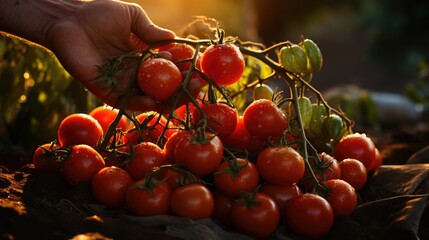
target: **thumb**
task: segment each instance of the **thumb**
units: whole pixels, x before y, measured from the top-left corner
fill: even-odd
[[[143,41],[147,43],[165,40],[174,39],[176,34],[172,31],[158,26],[153,23],[150,19],[146,13],[143,8],[138,5],[130,5],[130,12],[132,21],[131,30],[135,35]]]

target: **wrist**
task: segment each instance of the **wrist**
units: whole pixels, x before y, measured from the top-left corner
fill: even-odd
[[[76,0],[0,0],[0,31],[2,31],[41,45],[49,48],[49,42],[47,38],[49,31],[56,22],[61,21],[73,15],[73,14],[83,2]]]

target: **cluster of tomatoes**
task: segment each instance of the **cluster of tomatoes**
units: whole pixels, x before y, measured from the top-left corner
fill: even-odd
[[[282,222],[293,232],[304,237],[316,238],[327,234],[332,227],[335,216],[350,215],[358,203],[357,193],[365,184],[368,172],[377,168],[382,160],[379,152],[370,138],[363,134],[347,132],[340,119],[326,121],[330,116],[327,111],[311,111],[303,104],[296,104],[300,111],[294,112],[293,107],[281,108],[272,99],[270,89],[262,84],[255,87],[255,99],[240,113],[229,101],[215,100],[210,93],[201,95],[202,90],[213,91],[212,86],[222,87],[235,83],[240,79],[245,67],[245,61],[237,45],[226,43],[210,44],[201,55],[190,45],[183,43],[170,43],[156,47],[157,54],[144,59],[139,69],[137,81],[143,92],[158,101],[173,104],[173,111],[150,111],[137,113],[106,107],[98,107],[87,113],[76,113],[65,118],[59,126],[57,141],[40,146],[34,153],[33,163],[36,169],[42,171],[57,171],[70,184],[90,184],[93,196],[100,203],[110,208],[125,208],[131,215],[148,216],[167,214],[194,219],[213,218],[224,226],[254,237],[270,237]],[[316,124],[329,130],[323,132],[319,129],[318,134],[330,140],[331,146],[329,153],[306,147],[310,140],[300,133],[314,134]],[[281,55],[279,62],[290,65],[287,58]],[[310,66],[306,60],[306,69]]]

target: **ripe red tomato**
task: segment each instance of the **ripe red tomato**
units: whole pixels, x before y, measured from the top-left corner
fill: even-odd
[[[268,147],[263,150],[257,157],[256,164],[258,171],[262,177],[267,181],[274,184],[283,185],[290,185],[299,181],[304,175],[305,167],[305,163],[303,158],[297,151],[290,147],[284,146],[278,147]]]
[[[132,178],[126,171],[121,168],[113,166],[108,166],[110,167],[105,167],[95,174],[91,182],[91,192],[95,199],[100,203],[108,207],[113,208],[117,208],[123,206],[125,199],[125,194],[129,186],[134,182]]]
[[[285,217],[287,224],[292,231],[305,238],[315,239],[326,235],[332,228],[334,220],[334,212],[328,201],[320,196],[310,193],[306,193],[295,196],[289,200],[286,205]]]
[[[279,108],[270,100],[266,99],[260,99],[254,101],[244,110],[243,117],[243,121],[246,128],[250,133],[255,136],[259,139],[265,141],[270,138],[277,139],[288,127],[288,119],[285,113]]]
[[[214,135],[211,133],[206,132],[204,141],[196,142],[193,137],[185,137],[180,140],[177,144],[174,155],[176,163],[184,165],[189,171],[198,176],[203,176],[215,171],[222,161],[224,149],[223,145],[219,137]]]
[[[229,197],[228,197],[221,193],[217,191],[213,193],[214,199],[214,207],[213,218],[218,221],[221,225],[229,227],[230,226],[232,226],[230,211],[233,203],[233,199]]]
[[[137,81],[140,88],[144,93],[152,97],[157,100],[164,101],[169,99],[180,87],[182,83],[182,76],[180,71],[174,63],[169,60],[162,58],[153,58],[155,59],[150,59],[142,63],[139,69]]]
[[[99,106],[90,111],[89,115],[96,119],[100,124],[103,130],[104,134],[106,134],[111,123],[114,121],[118,114],[119,110],[109,107],[103,106]],[[116,129],[118,129],[122,131],[126,131],[127,130],[129,125],[129,121],[126,116],[122,115],[116,127]]]
[[[341,179],[349,183],[351,186],[357,190],[359,190],[363,188],[367,180],[367,171],[365,167],[361,161],[355,159],[347,158],[349,159],[345,159],[339,163],[339,165],[341,169]]]
[[[60,171],[65,180],[70,184],[75,185],[81,183],[86,183],[90,182],[95,174],[105,167],[105,162],[102,156],[94,149],[90,145],[81,144],[79,145],[75,145],[71,147],[71,152],[61,165]]]
[[[238,47],[232,44],[213,44],[208,47],[204,52],[201,59],[201,68],[202,72],[206,74],[212,80],[219,85],[229,85],[234,83],[238,81],[241,77],[244,71],[245,65],[244,58]]]
[[[371,167],[374,162],[376,157],[375,148],[376,148],[372,140],[364,134],[356,133],[355,133],[344,136],[338,143],[335,147],[334,152],[334,156],[340,163],[343,159],[350,158],[357,159],[363,163],[367,169]]]
[[[104,134],[101,126],[96,119],[91,116],[87,114],[81,113],[76,113],[70,115],[63,119],[59,126],[58,131],[58,141],[61,146],[68,146],[80,144],[85,144],[90,146],[95,147]]]
[[[185,217],[190,218],[195,220],[199,219],[208,218],[213,214],[214,208],[214,201],[213,196],[211,192],[208,188],[201,184],[188,184],[190,185],[185,185],[178,188],[172,192],[170,205],[172,212],[175,216]]]
[[[287,185],[279,185],[273,184],[266,182],[264,182],[261,186],[259,190],[262,193],[264,193],[272,197],[272,198],[276,203],[279,209],[280,213],[283,213],[285,210],[287,201],[291,198],[297,195],[302,194],[302,192],[299,187],[295,184]]]
[[[158,167],[167,163],[166,159],[162,150],[159,146],[151,142],[142,142],[133,146],[133,154],[131,159],[125,166],[125,170],[131,175],[134,180],[139,180],[145,177],[148,172],[152,171],[153,168]]]
[[[58,172],[59,169],[61,165],[61,161],[59,153],[55,152],[55,149],[57,149],[60,147],[58,144],[52,143],[46,143],[36,148],[38,149],[34,151],[32,162],[36,170],[42,172]]]
[[[269,196],[263,193],[256,193],[256,194],[253,200],[253,204],[251,207],[244,204],[247,201],[242,197],[237,201],[234,202],[231,208],[230,212],[232,221],[234,228],[240,232],[253,237],[260,238],[268,238],[275,231],[279,224],[280,220],[280,213],[278,208],[274,200]],[[256,201],[260,204],[255,204]]]
[[[171,55],[171,61],[176,64],[176,66],[181,70],[179,71],[184,71],[190,69],[192,63],[190,60],[192,59],[195,53],[195,49],[190,45],[183,43],[170,43],[163,45],[159,46],[156,48],[159,52],[166,51],[170,53]]]
[[[372,165],[371,163],[371,166],[367,168],[367,172],[373,171],[374,170],[380,167],[383,163],[383,157],[381,153],[378,148],[375,148],[375,157],[373,163]]]
[[[146,178],[144,178],[131,185],[127,190],[125,196],[125,204],[132,215],[139,216],[152,216],[157,215],[168,214],[170,209],[171,194],[172,190],[168,184],[163,182],[158,183],[154,186],[149,186],[152,184],[148,184]]]
[[[176,163],[174,155],[175,149],[178,143],[182,138],[187,137],[191,137],[192,135],[192,133],[190,131],[186,130],[180,130],[170,136],[167,140],[163,148],[164,154],[168,163]]]
[[[213,176],[213,183],[217,190],[229,197],[234,198],[240,197],[241,191],[247,192],[251,192],[258,186],[259,182],[259,175],[255,165],[251,162],[246,159],[241,158],[237,158],[232,160],[226,161],[220,164]]]
[[[239,116],[237,123],[237,125],[233,133],[226,137],[222,138],[222,141],[225,147],[232,149],[238,149],[245,150],[251,153],[257,153],[263,149],[265,145],[265,142],[258,139],[255,136],[251,135],[244,125],[243,120],[243,116]]]
[[[357,205],[357,196],[354,188],[350,184],[343,180],[339,179],[330,179],[325,182],[329,190],[328,196],[326,198],[329,203],[333,209],[335,216],[345,216],[349,215],[353,212]]]
[[[236,109],[223,103],[214,103],[212,104],[202,104],[201,109],[196,108],[193,113],[194,121],[196,125],[203,125],[203,121],[206,120],[206,123],[209,130],[217,135],[222,139],[230,135],[235,129],[237,125],[238,117],[238,113]]]

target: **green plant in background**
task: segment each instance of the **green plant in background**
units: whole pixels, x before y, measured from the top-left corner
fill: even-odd
[[[60,121],[66,116],[73,112],[86,111],[88,107],[88,99],[93,99],[77,81],[73,81],[72,77],[66,72],[54,56],[40,47],[28,44],[18,39],[0,35],[0,107],[1,111],[0,124],[0,155],[10,150],[12,146],[19,146],[26,150],[33,147],[42,142],[49,142],[56,138],[56,130]]]
[[[420,104],[425,107],[429,107],[429,66],[427,62],[421,60],[420,65],[420,69],[417,75],[416,79],[408,84],[407,85],[405,89],[405,95],[409,98],[414,102]]]

